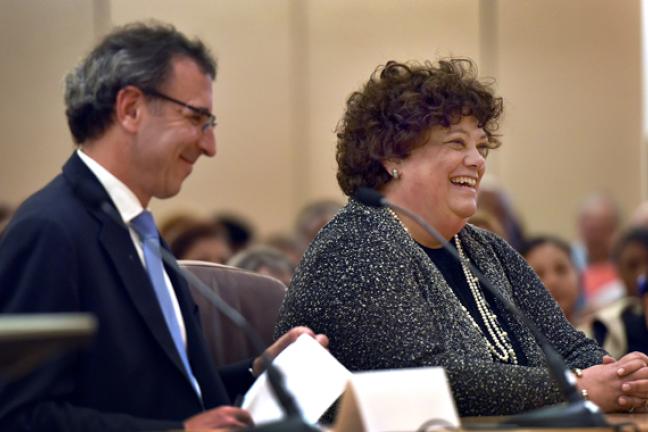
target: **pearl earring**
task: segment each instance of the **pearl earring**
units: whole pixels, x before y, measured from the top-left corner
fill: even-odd
[[[394,179],[398,179],[400,178],[400,174],[398,170],[395,168],[393,168],[391,172],[391,174]]]

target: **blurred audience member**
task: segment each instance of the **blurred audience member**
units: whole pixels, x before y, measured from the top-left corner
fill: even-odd
[[[624,294],[627,296],[639,298],[638,278],[648,272],[648,228],[634,228],[626,232],[620,237],[613,250],[613,258],[620,278],[625,289]]]
[[[282,252],[272,247],[265,245],[253,245],[232,257],[227,264],[233,266],[276,278],[288,286],[294,270],[294,266],[290,259]]]
[[[640,203],[633,213],[631,219],[630,217],[629,226],[634,227],[641,227],[648,228],[648,201],[643,201],[645,202]]]
[[[226,230],[230,248],[233,254],[237,253],[253,243],[255,235],[255,231],[252,224],[247,219],[240,215],[231,213],[221,213],[216,215],[214,219],[216,223],[223,226]]]
[[[339,201],[327,199],[322,199],[310,203],[303,207],[298,214],[296,221],[296,232],[297,238],[303,245],[303,250],[307,249],[306,248],[315,237],[321,228],[329,222],[338,212],[343,206]]]
[[[280,251],[288,257],[294,267],[296,267],[303,255],[304,250],[301,243],[297,238],[296,235],[284,234],[274,234],[276,235],[269,236],[264,243],[265,244]]]
[[[232,254],[227,237],[227,233],[224,227],[212,221],[193,220],[195,221],[184,220],[181,226],[176,226],[173,238],[169,244],[172,251],[177,259],[188,260],[198,260],[219,263],[225,263],[230,258]]]
[[[169,244],[173,242],[179,233],[183,232],[187,227],[192,225],[197,221],[197,217],[185,212],[178,212],[164,218],[159,225],[159,231],[163,239]]]
[[[645,314],[640,297],[645,297],[646,284],[645,279],[648,269],[648,228],[635,228],[624,233],[614,247],[613,256],[616,267],[625,289],[626,296],[617,300],[595,313],[591,328],[591,334],[609,353],[617,358],[629,352],[635,351],[648,352],[648,332]]]
[[[623,296],[624,290],[611,259],[612,246],[620,224],[620,211],[617,205],[609,196],[598,194],[592,196],[585,201],[581,207],[578,218],[578,230],[581,242],[573,247],[574,261],[583,272],[583,286],[588,306],[594,309],[604,306]]]
[[[544,285],[558,303],[568,320],[573,323],[578,322],[577,305],[580,294],[580,288],[578,282],[578,272],[571,258],[571,250],[569,244],[561,239],[551,236],[538,236],[529,240],[526,245],[522,248],[521,253],[538,275]]]
[[[488,176],[482,181],[478,196],[478,209],[492,214],[502,227],[504,234],[502,237],[515,249],[519,251],[525,245],[525,237],[522,225],[512,206],[510,198],[503,188],[497,184],[493,177]]]
[[[485,210],[479,210],[467,220],[471,224],[487,230],[494,233],[503,238],[506,238],[506,234],[502,226],[495,216],[489,212]]]

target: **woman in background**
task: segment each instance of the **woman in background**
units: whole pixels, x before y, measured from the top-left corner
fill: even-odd
[[[296,271],[275,330],[277,335],[296,325],[306,325],[329,336],[331,353],[352,371],[441,365],[446,369],[460,415],[497,415],[518,412],[562,401],[561,393],[549,375],[543,355],[529,330],[481,287],[468,267],[455,261],[436,240],[408,218],[384,208],[370,208],[353,199],[317,234]],[[604,411],[619,411],[643,406],[648,395],[648,357],[634,353],[617,363],[602,364],[605,352],[571,326],[538,278],[520,255],[496,235],[465,224],[477,209],[477,196],[489,151],[501,145],[495,131],[503,104],[488,85],[479,81],[471,60],[453,59],[432,64],[390,62],[376,71],[360,91],[354,92],[347,101],[346,112],[338,128],[338,181],[344,193],[351,197],[361,186],[377,189],[393,202],[418,213],[456,247],[460,254],[479,268],[501,294],[518,305],[556,347],[570,367],[584,369],[578,384]]]
[[[520,252],[537,274],[544,285],[556,301],[567,318],[572,324],[576,325],[578,320],[577,306],[581,293],[578,278],[578,272],[571,258],[571,250],[569,244],[559,238],[551,236],[538,236],[529,240]]]

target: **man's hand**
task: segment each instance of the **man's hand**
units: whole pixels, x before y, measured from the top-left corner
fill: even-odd
[[[295,327],[284,334],[269,347],[266,349],[265,354],[269,360],[273,359],[300,336],[303,334],[307,334],[314,338],[325,348],[327,348],[329,342],[328,337],[322,334],[315,334],[310,328],[303,326]],[[262,357],[260,356],[254,360],[252,369],[254,376],[258,376],[264,371],[264,363]]]
[[[188,419],[184,423],[184,429],[188,431],[196,431],[219,428],[224,429],[241,429],[253,425],[253,421],[250,415],[247,411],[237,407],[227,406],[222,406],[217,408],[211,409],[198,414]]]

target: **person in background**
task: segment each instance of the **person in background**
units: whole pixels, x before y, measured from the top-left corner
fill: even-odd
[[[172,252],[177,259],[184,260],[197,260],[225,264],[232,255],[226,231],[224,227],[211,220],[197,220],[188,221],[174,233],[174,238],[169,243]]]
[[[648,201],[644,201],[637,206],[632,215],[628,223],[629,227],[641,227],[648,228]]]
[[[259,244],[250,247],[240,252],[231,258],[227,264],[236,267],[257,273],[273,277],[281,281],[284,285],[288,286],[294,270],[294,267],[289,257],[280,251],[270,246]]]
[[[343,209],[316,236],[294,274],[275,329],[276,337],[295,325],[306,325],[329,336],[331,354],[352,371],[437,366],[445,369],[459,413],[463,416],[502,415],[562,402],[564,397],[551,377],[543,354],[529,329],[483,288],[465,262],[469,261],[481,270],[499,293],[512,301],[530,318],[565,359],[568,367],[584,369],[576,385],[607,413],[643,407],[648,397],[648,356],[636,353],[613,362],[602,348],[573,328],[528,264],[510,245],[494,234],[466,223],[477,210],[477,197],[489,152],[501,145],[497,131],[503,100],[493,94],[492,86],[478,79],[475,65],[469,59],[445,59],[437,63],[391,62],[379,67],[361,89],[351,94],[337,129],[337,178],[342,191],[351,198]],[[453,258],[436,238],[397,210],[370,207],[353,198],[361,187],[375,188],[391,202],[416,212],[462,255],[461,263]]]
[[[528,240],[520,252],[537,274],[544,285],[559,305],[568,320],[575,326],[579,323],[577,308],[580,292],[578,272],[571,258],[571,250],[569,244],[558,237],[550,236],[537,236]]]
[[[159,225],[159,230],[162,237],[168,244],[172,243],[175,239],[178,233],[184,230],[186,226],[193,224],[197,220],[196,216],[188,212],[175,212],[162,219]]]
[[[480,188],[478,196],[478,210],[487,212],[494,217],[502,228],[504,235],[501,236],[518,252],[525,244],[525,235],[522,223],[515,211],[508,193],[499,185],[494,177],[490,176],[486,176]]]
[[[503,228],[498,219],[487,210],[482,210],[478,209],[476,213],[468,219],[468,222],[473,225],[484,229],[494,233],[498,235],[499,237],[506,238],[506,234]]]
[[[595,194],[585,200],[580,209],[578,217],[578,230],[581,243],[575,244],[572,248],[575,263],[582,273],[584,294],[587,308],[593,310],[600,308],[618,299],[624,295],[623,285],[619,279],[612,258],[612,247],[621,222],[620,210],[615,202],[611,197],[601,194]]]
[[[646,326],[646,311],[643,307],[646,293],[646,277],[648,273],[648,228],[633,228],[623,233],[615,245],[613,251],[613,259],[618,273],[625,289],[625,296],[613,302],[595,313],[592,321],[587,331],[589,335],[593,337],[614,357],[620,357],[629,352],[636,351],[648,353],[648,330]]]
[[[311,202],[302,208],[297,215],[295,226],[295,231],[298,241],[303,245],[301,250],[305,250],[310,243],[315,237],[322,227],[328,223],[343,206],[339,201],[327,199],[322,199]]]
[[[255,230],[253,224],[240,215],[232,213],[219,213],[214,217],[214,221],[216,224],[224,227],[226,231],[230,249],[233,255],[244,249],[253,243],[255,239]]]
[[[294,270],[301,259],[304,251],[302,243],[298,240],[296,234],[286,234],[279,233],[268,236],[264,242],[264,244],[276,249],[286,256],[289,260]]]

